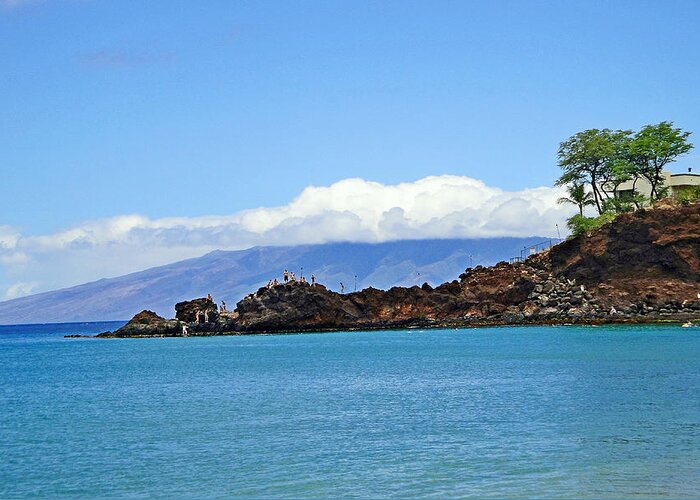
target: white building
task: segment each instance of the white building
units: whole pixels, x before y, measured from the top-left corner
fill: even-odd
[[[697,186],[700,186],[700,174],[692,172],[692,168],[688,168],[688,172],[675,174],[668,171],[662,171],[662,175],[664,180],[663,186],[669,188],[669,195],[674,197]],[[651,193],[651,184],[643,178],[637,178],[636,181],[628,181],[619,185],[617,192],[617,197],[622,199],[630,197],[636,192],[645,196],[649,197]]]

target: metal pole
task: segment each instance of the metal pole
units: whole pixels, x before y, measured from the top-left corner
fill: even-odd
[[[354,291],[357,291],[357,276],[355,273],[354,278]]]

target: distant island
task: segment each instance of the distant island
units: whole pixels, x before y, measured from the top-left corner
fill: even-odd
[[[657,203],[655,207],[618,215],[615,219],[589,232],[585,232],[520,261],[499,263],[493,266],[469,268],[455,280],[433,288],[429,285],[391,288],[385,291],[372,288],[345,294],[330,291],[321,284],[302,283],[298,281],[262,287],[239,302],[233,311],[223,311],[209,298],[200,298],[176,304],[176,318],[168,320],[150,311],[142,311],[119,330],[101,333],[98,337],[196,336],[364,329],[463,327],[490,325],[642,323],[665,321],[683,322],[700,320],[700,203],[669,204]]]

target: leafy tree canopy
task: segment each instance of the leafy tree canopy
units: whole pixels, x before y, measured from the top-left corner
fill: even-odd
[[[620,205],[613,201],[617,196],[618,187],[624,182],[641,178],[646,179],[652,187],[650,201],[655,201],[664,195],[662,171],[664,167],[692,149],[693,145],[687,141],[691,133],[673,127],[673,123],[665,121],[655,125],[647,125],[635,133],[629,130],[591,129],[579,132],[560,144],[558,152],[558,163],[563,172],[555,185],[587,185],[590,189],[593,203],[601,215],[608,207]],[[639,207],[640,197],[634,199],[634,205]]]
[[[659,188],[663,183],[662,170],[668,164],[674,161],[681,155],[690,151],[694,146],[687,141],[692,132],[685,132],[678,128],[674,128],[672,122],[665,121],[655,125],[647,125],[634,135],[628,146],[629,150],[628,156],[635,169],[635,174],[643,177],[652,185],[652,200],[659,198]]]
[[[583,212],[586,206],[591,206],[595,204],[592,194],[586,190],[586,188],[584,184],[580,182],[573,182],[567,189],[569,196],[560,198],[556,202],[560,204],[569,203],[575,205],[579,208],[579,214],[583,217]]]
[[[561,143],[558,152],[558,164],[565,171],[555,184],[560,185],[565,185],[573,183],[588,183],[591,187],[594,202],[600,214],[602,211],[602,200],[605,194],[601,189],[601,185],[609,180],[611,176],[613,165],[621,160],[632,132],[628,130],[590,129],[578,133]]]

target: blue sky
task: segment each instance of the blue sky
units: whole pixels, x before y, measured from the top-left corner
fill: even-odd
[[[700,131],[700,1],[630,2],[513,2],[207,1],[0,0],[0,166],[0,226],[5,226],[5,248],[20,249],[22,239],[75,232],[89,222],[135,214],[150,221],[166,218],[195,218],[200,228],[202,216],[226,216],[257,207],[286,207],[309,186],[327,186],[355,177],[389,186],[444,174],[471,178],[512,193],[552,184],[557,175],[556,152],[558,143],[577,131],[592,127],[631,128],[670,119],[685,130]],[[48,256],[15,254],[0,272],[0,290],[22,281],[21,267],[59,264]],[[129,267],[99,267],[104,276],[194,253],[162,254]],[[700,166],[700,154],[694,151],[675,167]],[[72,282],[68,278],[32,287],[32,291]],[[72,246],[90,244],[83,236]]]
[[[34,233],[64,228],[82,220],[136,212],[152,217],[233,213],[239,209],[285,204],[308,185],[325,185],[351,176],[392,183],[445,173],[471,176],[508,190],[550,184],[556,175],[555,154],[558,142],[579,130],[592,127],[634,127],[667,119],[688,130],[700,130],[700,2],[313,2],[159,2],[79,0],[12,1],[0,9],[0,58],[2,62],[0,159],[3,175],[0,192],[1,221]]]

